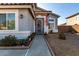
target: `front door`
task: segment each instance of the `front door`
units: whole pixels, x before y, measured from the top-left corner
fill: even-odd
[[[39,34],[43,34],[44,32],[44,19],[42,18],[37,18],[36,21],[36,33]]]

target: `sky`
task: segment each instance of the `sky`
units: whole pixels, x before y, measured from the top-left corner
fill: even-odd
[[[42,8],[47,9],[45,10],[49,10],[56,14],[60,15],[60,18],[58,20],[58,25],[65,23],[66,23],[67,19],[65,18],[76,13],[79,13],[79,3],[38,3],[37,5]]]

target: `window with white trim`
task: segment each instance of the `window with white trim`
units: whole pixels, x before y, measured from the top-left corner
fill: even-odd
[[[49,19],[49,21],[54,21],[54,19]]]
[[[0,30],[15,30],[15,13],[0,13]]]
[[[52,18],[50,19],[49,17],[49,21],[48,19],[49,23],[54,23],[54,19]]]

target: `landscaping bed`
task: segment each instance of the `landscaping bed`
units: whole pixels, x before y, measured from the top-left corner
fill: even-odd
[[[33,39],[35,35],[35,33],[32,33],[31,35],[24,39],[18,39],[14,36],[10,35],[8,36],[4,36],[6,37],[1,40],[0,41],[0,49],[19,49],[24,48],[22,49],[29,48],[30,47]]]
[[[59,37],[59,33],[55,33],[57,34],[51,34],[45,35],[45,37],[52,50],[55,54],[57,56],[79,56],[79,34],[72,34],[66,33],[65,35],[65,39],[60,39]]]

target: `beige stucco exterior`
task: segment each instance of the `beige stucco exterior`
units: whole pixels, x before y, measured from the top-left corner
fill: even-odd
[[[0,30],[0,39],[4,38],[6,36],[10,35],[14,35],[18,38],[25,38],[31,34],[31,33],[35,32],[35,17],[34,19],[35,16],[33,10],[32,11],[31,6],[26,5],[25,7],[25,5],[23,6],[18,5],[20,6],[14,6],[16,5],[11,6],[7,5],[9,6],[0,6],[0,13],[15,13],[15,30]],[[23,17],[21,20],[20,16],[22,13]],[[33,15],[33,16],[32,17],[32,15]]]
[[[78,24],[79,26],[79,15],[78,15],[71,17],[67,19],[67,25],[73,25]]]
[[[67,21],[67,25],[72,25],[77,24],[77,16],[73,16],[75,17],[68,18]]]
[[[0,3],[0,13],[15,13],[15,29],[13,30],[0,30],[0,39],[6,36],[10,35],[14,35],[19,38],[22,38],[20,37],[25,38],[28,36],[32,33],[35,32],[35,28],[36,30],[35,25],[36,18],[43,18],[44,24],[43,23],[44,29],[44,33],[48,32],[47,33],[49,32],[48,25],[48,23],[49,17],[54,18],[54,23],[50,25],[53,26],[51,27],[53,31],[53,32],[57,32],[55,31],[57,28],[57,17],[60,17],[56,15],[57,16],[51,15],[51,16],[48,14],[52,13],[43,9],[38,8],[40,9],[34,9],[37,7],[31,4],[27,5],[27,4],[22,5],[24,4],[19,5],[17,4],[18,5],[10,4],[12,5],[8,4],[10,5],[6,4],[8,5],[3,4],[1,5]],[[22,16],[24,17],[20,18],[22,14]],[[54,26],[54,28],[52,27]]]
[[[43,17],[44,19],[44,33],[47,33],[45,32],[49,33],[51,29],[52,32],[58,32],[57,23],[58,20],[56,20],[60,17],[59,16],[55,14],[50,11],[48,11],[44,9],[37,7],[36,12],[35,13],[38,18],[39,18]],[[50,24],[49,19],[54,20],[53,22],[52,20]],[[49,27],[50,25],[50,29]]]
[[[35,24],[34,26],[35,21],[32,17],[28,9],[19,9],[19,15],[22,14],[23,14],[23,19],[20,19],[19,17],[19,31],[29,31],[34,32],[34,28]]]
[[[57,16],[53,14],[49,14],[48,19],[49,25],[49,33],[52,29],[52,32],[58,32],[58,25],[57,27],[58,17]],[[53,21],[49,21],[51,19]]]

